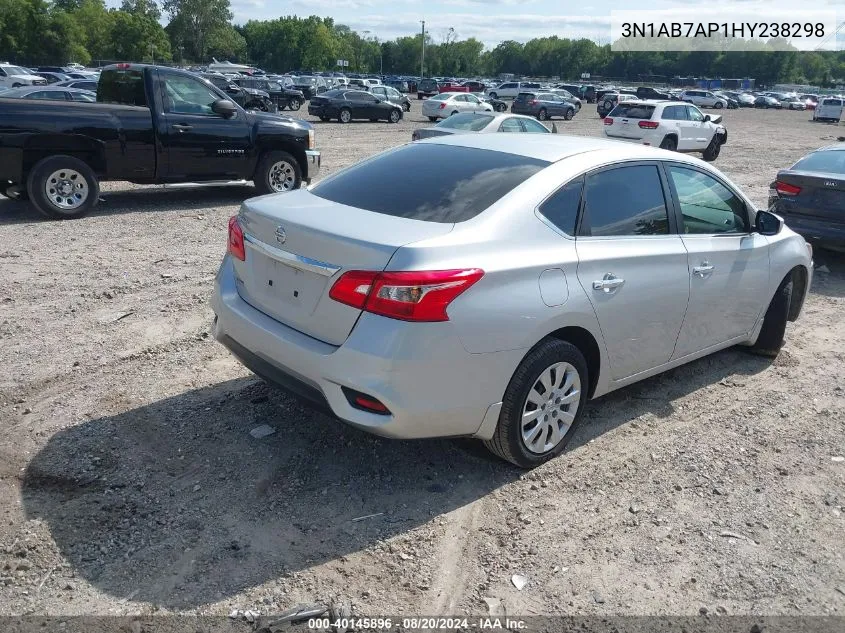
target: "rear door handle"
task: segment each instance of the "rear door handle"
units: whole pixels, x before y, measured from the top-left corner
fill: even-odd
[[[624,284],[625,280],[617,277],[611,273],[604,274],[603,280],[593,281],[593,290],[600,290],[608,294],[613,292]]]
[[[716,267],[705,260],[701,265],[693,268],[693,275],[703,278],[708,276],[712,274]]]
[[[192,129],[192,126],[187,124],[173,124],[172,127],[180,132],[183,132],[188,131]]]

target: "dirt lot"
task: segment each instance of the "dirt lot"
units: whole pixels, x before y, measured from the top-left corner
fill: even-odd
[[[226,222],[251,188],[172,190],[116,184],[104,186],[105,201],[86,219],[66,222],[43,221],[24,204],[0,199],[0,553],[0,614],[117,614],[163,612],[226,614],[235,607],[267,613],[336,596],[351,602],[358,614],[487,614],[497,598],[509,614],[736,614],[845,614],[845,380],[845,258],[818,251],[816,278],[802,317],[788,328],[786,348],[774,363],[731,349],[591,403],[579,432],[565,455],[527,475],[494,459],[473,441],[397,442],[371,437],[310,411],[251,376],[209,335],[211,282],[225,247]],[[724,113],[731,139],[716,164],[763,205],[774,171],[843,133],[835,126],[811,124],[808,113],[741,110]],[[409,139],[412,129],[425,124],[417,103],[402,123],[315,123],[326,174]],[[597,136],[603,132],[592,105],[571,122],[558,122],[561,132]],[[248,432],[264,422],[277,431],[257,441]],[[513,573],[528,577],[522,592],[510,583]]]

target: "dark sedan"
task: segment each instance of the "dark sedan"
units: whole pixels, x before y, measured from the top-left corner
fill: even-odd
[[[98,84],[98,81],[89,79],[73,79],[69,81],[60,82],[53,84],[53,86],[60,87],[77,88],[75,89],[87,90],[96,92]]]
[[[476,97],[483,102],[488,103],[493,107],[494,111],[499,112],[506,112],[509,106],[506,102],[500,99],[493,98],[488,95],[484,93],[472,93]]]
[[[789,168],[778,172],[775,182],[771,183],[769,193],[769,206],[771,211],[783,217],[787,226],[807,239],[838,250],[845,248],[845,146],[840,144],[822,148],[805,156]]]
[[[771,109],[769,108],[778,109],[782,109],[782,104],[778,100],[773,97],[765,96],[758,96],[754,102],[754,108]]]
[[[305,96],[303,92],[290,86],[286,87],[279,82],[259,77],[241,77],[236,79],[237,84],[244,88],[262,91],[268,94],[270,99],[276,106],[280,110],[287,108],[293,111],[297,111],[305,101]]]
[[[562,117],[567,120],[571,120],[576,112],[575,106],[560,95],[546,92],[530,93],[524,92],[518,94],[510,108],[513,113],[533,116],[542,121],[558,116]]]
[[[36,73],[39,77],[40,76],[46,80],[49,84],[53,84],[61,82],[65,82],[71,80],[72,78],[66,74],[62,73],[54,72],[40,71]]]
[[[310,115],[317,116],[324,122],[335,119],[342,123],[348,123],[355,119],[368,119],[372,121],[386,120],[392,123],[398,123],[402,118],[402,107],[379,98],[368,92],[360,90],[346,90],[341,89],[328,91],[320,95],[312,97],[309,103],[308,111]]]

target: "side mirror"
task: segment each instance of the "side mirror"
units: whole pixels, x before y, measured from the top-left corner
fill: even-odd
[[[214,113],[219,115],[224,118],[230,118],[236,114],[237,109],[234,103],[225,99],[219,99],[212,104],[211,108]]]
[[[757,212],[755,220],[755,230],[762,235],[767,236],[774,236],[780,233],[784,226],[784,222],[781,217],[768,211],[761,210]]]
[[[706,116],[705,114],[703,121],[705,122],[709,122],[711,119],[710,115],[708,113]]]

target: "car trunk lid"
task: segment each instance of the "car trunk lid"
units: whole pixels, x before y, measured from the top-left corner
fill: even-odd
[[[234,260],[238,291],[245,301],[271,318],[329,344],[340,345],[346,340],[362,311],[329,298],[330,288],[343,272],[350,270],[382,271],[397,249],[405,244],[449,233],[454,224],[428,222],[392,216],[351,207],[317,197],[305,190],[254,198],[244,203],[238,218],[244,233],[246,261]]]
[[[781,202],[779,209],[788,219],[788,215],[798,215],[821,218],[838,223],[845,223],[845,176],[838,174],[784,170],[778,173],[776,187]],[[795,189],[799,189],[798,193],[792,193]]]

